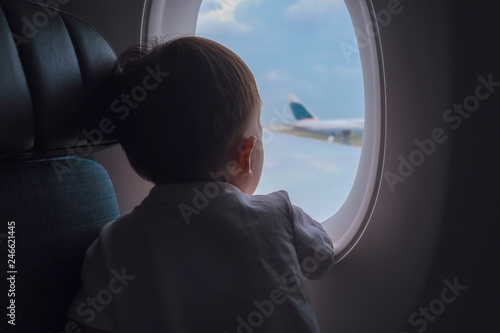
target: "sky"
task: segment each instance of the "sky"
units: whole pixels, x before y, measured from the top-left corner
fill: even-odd
[[[293,94],[321,119],[362,118],[364,114],[364,104],[361,67],[359,55],[355,53],[347,56],[341,45],[356,45],[354,30],[343,0],[267,0],[204,0],[201,5],[196,34],[216,41],[228,47],[240,56],[247,64],[255,76],[263,104],[261,120],[264,126],[269,125],[272,118],[279,114],[291,115],[286,98],[287,94]],[[293,122],[292,118],[280,117],[283,122]]]
[[[271,133],[273,139],[265,145],[265,155],[263,173],[258,187],[255,194],[265,194],[282,189],[287,191],[292,203],[300,207],[317,221],[322,222],[337,212],[347,197],[354,181],[361,151],[360,147],[354,147],[338,144],[334,144],[324,141],[304,138],[278,133]]]
[[[295,123],[287,103],[286,94],[293,94],[322,120],[364,118],[364,102],[361,67],[359,54],[350,52],[356,47],[354,30],[343,0],[204,0],[201,5],[196,35],[212,39],[230,48],[244,60],[254,74],[263,104],[261,118],[263,126],[279,123]],[[265,156],[263,174],[255,194],[263,194],[282,189],[287,191],[293,204],[300,206],[315,219],[321,222],[333,215],[343,204],[352,186],[357,170],[361,149],[314,139],[295,137],[266,130],[263,136]],[[346,56],[344,48],[346,44],[350,48]]]

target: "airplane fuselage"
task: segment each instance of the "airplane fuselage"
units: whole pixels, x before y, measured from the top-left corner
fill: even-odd
[[[364,119],[347,119],[345,120],[327,120],[323,121],[309,120],[302,120],[292,125],[293,129],[313,134],[321,135],[338,137],[342,137],[346,135],[346,133],[352,133],[353,136],[363,136],[364,126]]]

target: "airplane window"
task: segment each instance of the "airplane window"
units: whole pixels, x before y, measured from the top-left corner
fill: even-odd
[[[264,128],[263,138],[265,153],[264,171],[256,193],[267,193],[282,189],[288,192],[292,202],[302,208],[318,221],[325,221],[337,212],[347,198],[355,180],[361,155],[364,130],[365,100],[361,62],[352,20],[343,0],[304,0],[282,1],[238,0],[204,0],[201,5],[195,35],[209,38],[221,43],[237,53],[247,64],[254,74],[263,103],[261,121]]]

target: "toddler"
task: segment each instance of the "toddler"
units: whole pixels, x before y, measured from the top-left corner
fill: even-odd
[[[228,333],[299,333],[320,332],[307,293],[304,278],[319,279],[334,265],[332,242],[321,225],[291,203],[285,190],[265,195],[253,195],[261,175],[263,163],[262,128],[260,122],[261,102],[253,75],[247,66],[236,54],[214,41],[197,37],[183,37],[147,48],[131,48],[119,57],[109,87],[114,92],[110,104],[119,140],[134,170],[143,178],[156,184],[149,194],[133,211],[106,225],[88,250],[82,268],[82,286],[67,313],[68,317],[85,326],[83,332]]]

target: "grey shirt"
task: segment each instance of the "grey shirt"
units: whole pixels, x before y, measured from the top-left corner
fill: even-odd
[[[285,190],[265,195],[247,195],[231,184],[219,182],[198,182],[155,186],[141,204],[132,211],[104,227],[98,238],[88,250],[82,268],[82,287],[68,311],[68,317],[84,325],[111,332],[156,332],[193,333],[209,332],[226,333],[280,332],[297,333],[319,332],[315,316],[308,297],[304,278],[315,279],[322,277],[334,264],[332,242],[321,225],[291,203]]]

